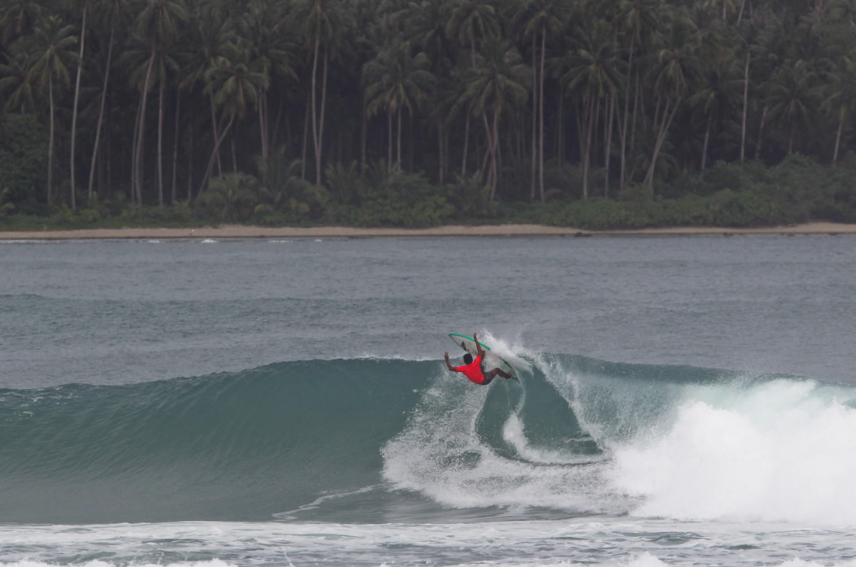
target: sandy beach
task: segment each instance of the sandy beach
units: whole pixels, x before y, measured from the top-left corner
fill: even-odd
[[[241,238],[348,238],[401,237],[482,236],[628,236],[749,235],[839,235],[856,234],[856,224],[841,224],[826,222],[816,222],[799,225],[759,228],[683,227],[624,230],[589,231],[566,227],[519,224],[473,226],[453,225],[422,229],[327,227],[300,228],[292,227],[261,227],[236,225],[196,228],[139,228],[24,231],[0,231],[0,240],[61,240],[84,239],[162,239],[205,238],[218,239]]]

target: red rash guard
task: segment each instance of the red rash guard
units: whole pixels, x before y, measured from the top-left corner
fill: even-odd
[[[481,368],[482,357],[478,356],[470,364],[463,366],[456,367],[455,371],[464,374],[471,381],[477,384],[483,384],[485,379],[484,374]]]

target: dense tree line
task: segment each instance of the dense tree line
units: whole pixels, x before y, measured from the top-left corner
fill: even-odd
[[[702,175],[714,162],[776,164],[796,152],[833,168],[853,145],[851,129],[856,100],[856,0],[1,0],[0,7],[0,209],[44,214],[60,206],[75,210],[118,202],[214,210],[223,219],[243,220],[254,215],[340,215],[339,220],[354,221],[361,206],[394,209],[404,204],[440,221],[454,210],[483,215],[496,203],[658,196],[676,180]]]

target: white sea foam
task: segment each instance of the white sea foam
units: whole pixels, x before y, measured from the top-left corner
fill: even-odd
[[[99,560],[95,560],[82,563],[75,563],[61,564],[27,560],[6,563],[0,562],[0,567],[56,567],[64,565],[73,565],[73,567],[117,567],[117,563]],[[234,567],[234,564],[218,559],[203,561],[193,561],[169,563],[134,563],[133,567]]]
[[[484,404],[488,388],[471,388],[469,384],[444,374],[424,396],[405,430],[383,448],[385,478],[398,488],[417,491],[444,505],[459,508],[498,506],[515,507],[546,507],[578,511],[616,511],[609,494],[605,493],[600,471],[602,463],[583,466],[541,466],[501,456],[480,440],[476,428],[480,409]]]
[[[739,392],[733,389],[703,389],[687,392],[688,399],[679,407],[673,425],[664,433],[637,439],[616,448],[614,468],[610,475],[617,489],[644,498],[644,503],[634,511],[635,515],[697,520],[785,521],[824,525],[856,525],[856,411],[847,407],[831,396],[832,388],[822,388],[810,381],[777,380]]]
[[[159,567],[242,567],[256,565],[327,565],[372,567],[382,565],[449,564],[451,558],[458,567],[542,567],[587,565],[609,567],[652,567],[698,565],[809,567],[856,567],[850,559],[853,531],[788,529],[778,524],[739,525],[715,523],[691,523],[631,518],[598,517],[591,520],[518,521],[451,524],[357,524],[269,522],[195,522],[58,526],[38,525],[0,525],[0,549],[3,555],[0,567],[147,567],[156,563]],[[98,557],[98,561],[86,561],[84,557]]]
[[[505,423],[503,429],[503,439],[512,446],[521,457],[530,462],[545,464],[572,464],[589,463],[595,460],[591,455],[582,455],[564,450],[553,450],[545,448],[533,447],[526,436],[523,422],[516,414],[512,414]]]
[[[480,342],[487,344],[491,347],[491,352],[504,359],[517,370],[518,374],[522,371],[525,372],[531,372],[532,366],[528,359],[535,355],[523,345],[521,337],[517,337],[511,340],[495,336],[489,331],[483,331],[479,334]]]

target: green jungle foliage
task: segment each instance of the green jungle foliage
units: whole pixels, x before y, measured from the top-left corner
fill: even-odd
[[[856,223],[856,165],[853,124],[856,96],[856,0],[328,0],[0,0],[0,226],[7,228],[120,226],[195,226],[208,223],[425,227],[449,223],[531,222],[594,229],[670,226],[755,226],[825,220]]]

